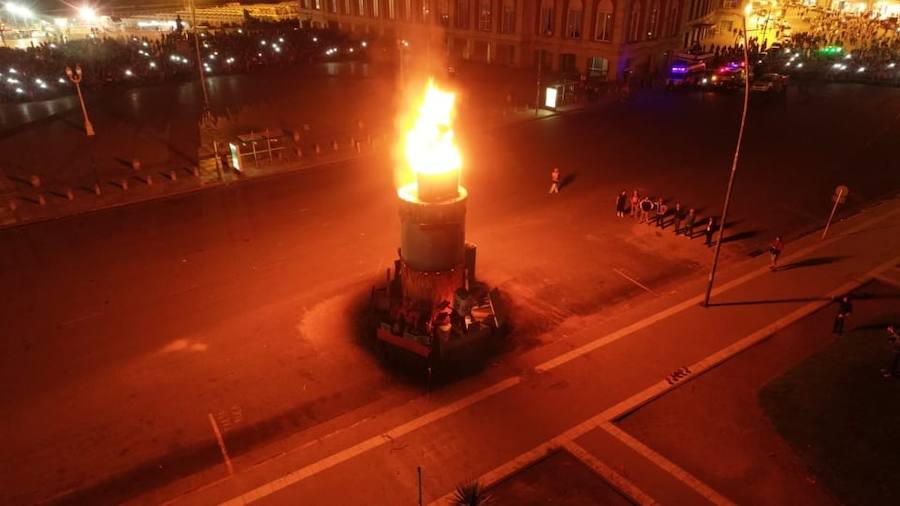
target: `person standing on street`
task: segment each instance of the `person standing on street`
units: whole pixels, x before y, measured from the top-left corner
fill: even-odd
[[[883,376],[886,378],[898,378],[898,367],[900,367],[900,335],[892,324],[885,327],[888,334],[888,343],[894,353],[894,356],[890,367],[886,369],[882,369]]]
[[[551,172],[551,184],[549,192],[551,194],[558,194],[559,192],[560,172],[558,168],[554,167]]]
[[[712,245],[712,239],[715,228],[715,223],[714,219],[711,215],[708,219],[705,229],[705,245],[708,247]]]
[[[625,208],[627,200],[627,194],[625,190],[622,190],[618,195],[616,199],[616,216],[622,218],[625,214]]]
[[[770,257],[770,270],[776,270],[777,266],[778,260],[784,248],[783,240],[778,235],[770,245],[769,249]]]
[[[630,198],[630,216],[633,218],[638,217],[639,209],[640,198],[638,190],[634,190]]]
[[[838,303],[838,310],[833,325],[833,333],[840,336],[843,332],[845,322],[852,312],[852,304],[848,296],[844,295]]]
[[[646,223],[650,226],[650,212],[652,212],[654,205],[649,197],[645,197],[641,200],[640,205],[641,217],[639,223]]]
[[[693,230],[696,216],[696,212],[694,208],[690,208],[685,218],[683,230],[683,234],[692,240],[693,236]]]
[[[657,227],[663,227],[664,218],[668,211],[668,208],[665,204],[662,198],[658,198],[656,204],[656,212],[655,223]]]
[[[673,213],[673,225],[674,233],[677,237],[681,229],[684,218],[684,211],[681,206],[680,202],[676,202]]]

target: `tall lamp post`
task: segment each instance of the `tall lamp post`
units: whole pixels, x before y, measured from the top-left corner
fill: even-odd
[[[80,65],[76,64],[74,72],[68,65],[65,70],[68,79],[75,85],[83,114],[85,130],[87,136],[94,136],[95,134],[93,127],[89,119],[82,93],[80,87],[80,83],[83,77],[83,73]]]
[[[703,303],[704,308],[708,306],[714,281],[727,219],[727,215],[734,184],[745,127],[749,100],[749,71],[750,73],[748,50],[747,24],[746,19],[752,12],[752,7],[749,3],[744,7],[743,18],[743,24],[744,42],[743,47],[744,69],[744,99],[740,125],[734,155],[724,201],[711,269]]]

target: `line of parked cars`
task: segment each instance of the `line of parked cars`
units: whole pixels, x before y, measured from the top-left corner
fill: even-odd
[[[677,59],[671,67],[666,82],[666,89],[671,90],[683,89],[716,90],[724,91],[742,89],[747,71],[743,62],[737,61],[728,62],[717,67],[710,68],[708,64],[712,55],[691,55]],[[785,91],[788,79],[785,75],[774,73],[755,73],[750,69],[750,88],[753,93],[781,94]]]

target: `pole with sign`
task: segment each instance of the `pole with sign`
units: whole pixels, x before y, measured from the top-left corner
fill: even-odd
[[[836,187],[834,195],[832,196],[833,206],[822,235],[821,239],[825,238],[828,232],[829,228],[837,209],[838,205],[845,203],[847,195],[849,194],[849,188],[843,184]]]

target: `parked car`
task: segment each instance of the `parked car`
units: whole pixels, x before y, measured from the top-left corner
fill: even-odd
[[[676,61],[671,67],[666,80],[666,88],[671,90],[677,88],[689,88],[701,85],[704,78],[708,78],[708,74],[705,63],[701,61],[697,62],[689,61]]]
[[[769,93],[780,94],[784,92],[787,84],[787,77],[780,74],[768,73],[762,75],[751,83],[750,88],[752,92],[763,93]]]
[[[719,89],[729,89],[742,88],[744,83],[744,70],[742,62],[730,62],[719,67],[711,77],[712,85]]]

